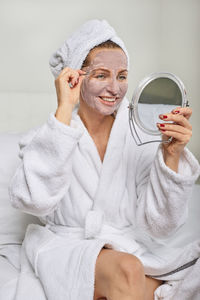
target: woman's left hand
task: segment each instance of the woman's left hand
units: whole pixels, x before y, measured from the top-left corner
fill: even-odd
[[[157,126],[163,135],[163,140],[167,140],[170,136],[171,137],[173,138],[171,142],[167,143],[162,143],[163,148],[164,152],[164,155],[171,156],[180,157],[181,154],[184,148],[189,141],[192,135],[192,127],[188,120],[191,117],[192,113],[192,109],[188,107],[177,107],[169,113],[163,115],[159,115],[159,118],[163,120],[164,121],[172,121],[175,123],[157,123]]]

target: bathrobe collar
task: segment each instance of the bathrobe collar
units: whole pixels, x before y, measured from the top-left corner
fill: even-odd
[[[98,151],[94,142],[87,129],[81,119],[79,115],[77,114],[78,108],[76,108],[73,112],[73,120],[75,120],[82,129],[84,132],[83,136],[81,138],[81,144],[85,143],[88,145],[88,149],[92,149],[91,153],[97,163],[100,173],[102,169],[107,163],[112,158],[109,156],[117,155],[116,159],[118,156],[119,158],[119,151],[116,151],[116,147],[117,148],[122,148],[123,144],[118,142],[123,139],[127,132],[128,111],[128,107],[129,103],[127,98],[125,96],[119,107],[115,117],[115,121],[113,123],[108,141],[108,142],[103,162],[101,160]],[[112,151],[115,151],[115,153],[112,153]]]
[[[98,151],[94,142],[76,111],[73,116],[73,117],[83,129],[84,133],[79,142],[84,149],[84,152],[89,154],[93,162],[96,166],[99,178],[96,186],[96,190],[93,202],[93,206],[88,213],[88,217],[86,217],[86,230],[94,230],[94,224],[98,223],[96,231],[100,230],[101,226],[106,214],[107,221],[112,220],[116,213],[116,209],[118,208],[125,184],[127,163],[123,161],[128,159],[124,155],[124,151],[128,130],[129,132],[128,119],[128,99],[124,98],[117,112],[116,117],[111,130],[103,162],[101,160]],[[113,192],[113,186],[115,186],[115,190]]]

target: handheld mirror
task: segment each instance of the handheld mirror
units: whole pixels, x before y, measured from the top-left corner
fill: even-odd
[[[189,106],[186,96],[185,88],[182,82],[178,77],[171,73],[163,72],[158,72],[150,75],[143,79],[138,86],[135,91],[129,106],[129,123],[132,135],[137,145],[140,146],[148,143],[157,142],[169,143],[172,139],[171,136],[168,140],[164,141],[161,138],[161,134],[157,127],[156,123],[162,123],[162,121],[159,117],[160,114],[165,114],[171,111],[177,107],[182,107]],[[141,141],[135,126],[134,121],[143,132],[152,136],[160,136],[160,139],[145,142]]]

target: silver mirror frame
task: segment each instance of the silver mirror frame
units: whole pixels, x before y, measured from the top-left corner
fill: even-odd
[[[153,73],[143,79],[135,90],[131,101],[129,107],[129,122],[131,133],[135,141],[138,146],[143,145],[148,143],[157,142],[169,143],[172,139],[173,138],[170,138],[166,141],[158,140],[154,140],[146,142],[142,142],[138,134],[135,126],[134,121],[140,129],[147,134],[154,136],[159,136],[162,134],[158,131],[148,130],[143,126],[142,127],[142,123],[140,120],[138,112],[138,104],[140,97],[140,96],[144,89],[149,83],[158,78],[168,78],[175,82],[179,88],[182,96],[182,107],[186,107],[190,105],[187,99],[186,92],[183,82],[176,76],[174,74],[167,72],[156,72],[158,73]],[[134,137],[133,131],[134,129],[135,135]]]

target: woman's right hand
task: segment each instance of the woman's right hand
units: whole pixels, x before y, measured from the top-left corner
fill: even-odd
[[[86,71],[79,70],[81,69],[75,70],[68,67],[64,68],[56,79],[55,84],[57,96],[58,107],[62,107],[71,106],[72,110],[78,102],[79,100],[80,91],[81,83],[84,77],[85,76],[80,76],[86,73],[84,72]],[[71,88],[69,85],[70,83],[72,86]]]

